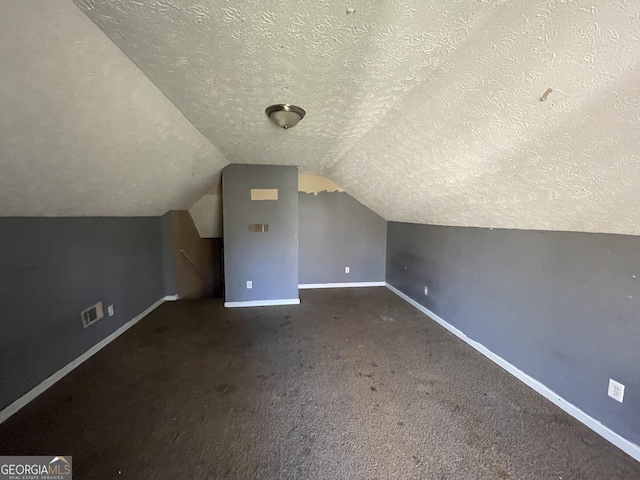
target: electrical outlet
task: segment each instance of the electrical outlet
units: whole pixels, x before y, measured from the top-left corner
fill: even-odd
[[[348,273],[346,274],[350,273],[350,267],[346,266],[348,267],[345,267],[345,273]]]
[[[424,295],[428,295],[428,288],[426,285],[424,288]]]
[[[110,317],[114,315],[114,307],[113,305],[109,305],[108,308],[108,314]]]
[[[252,289],[252,281],[247,281],[246,283],[247,289]]]
[[[625,386],[622,384],[612,379],[609,380],[608,394],[610,397],[616,400],[621,403],[623,402]]]

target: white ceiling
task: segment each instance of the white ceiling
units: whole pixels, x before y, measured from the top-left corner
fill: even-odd
[[[513,228],[568,230],[640,234],[640,1],[620,1],[377,1],[351,0],[347,2],[251,0],[232,2],[217,0],[74,0],[87,17],[69,11],[70,0],[40,1],[40,8],[20,9],[20,0],[2,2],[0,60],[16,62],[15,71],[0,70],[0,153],[14,152],[9,160],[11,184],[21,179],[36,187],[15,201],[16,209],[25,199],[39,205],[45,184],[12,165],[57,147],[60,156],[40,162],[59,171],[61,181],[98,179],[81,160],[92,147],[93,157],[111,158],[119,168],[134,168],[141,176],[128,183],[129,176],[113,177],[103,214],[122,215],[135,202],[140,213],[154,214],[163,208],[180,208],[202,195],[218,169],[226,163],[216,147],[233,163],[299,164],[302,170],[328,176],[360,201],[388,219],[424,223]],[[279,102],[296,103],[309,113],[295,129],[284,131],[267,122],[263,108]],[[37,112],[38,122],[13,123],[13,117],[26,117],[24,102],[29,109],[44,103],[47,115]],[[56,126],[59,118],[49,113],[56,107],[67,109],[64,128]],[[83,192],[67,193],[68,214],[80,214],[72,200]],[[24,133],[42,136],[41,149],[31,146]],[[55,97],[60,90],[79,89],[69,98]],[[64,12],[52,18],[60,24],[50,26],[48,9]],[[101,83],[96,89],[83,80],[90,74]],[[49,188],[47,203],[62,194]],[[129,65],[116,44],[144,74]],[[98,33],[88,16],[116,45]],[[76,98],[81,115],[68,106]],[[2,183],[1,214],[7,201]],[[56,214],[46,202],[41,213]],[[100,129],[91,123],[101,111]],[[539,100],[547,88],[553,89],[544,102]],[[13,104],[12,114],[5,114],[5,103]],[[52,72],[60,85],[50,86]],[[87,164],[104,168],[104,160]],[[133,182],[143,191],[131,193]],[[15,83],[8,94],[4,83]],[[208,144],[184,117],[208,139]],[[158,125],[160,110],[166,122]],[[22,100],[36,93],[42,98]],[[121,161],[123,150],[132,156]],[[25,82],[33,75],[41,80]]]
[[[0,4],[0,216],[55,216],[160,215],[170,209],[188,208],[214,184],[221,168],[228,163],[224,157],[114,44],[68,0],[29,0],[28,6],[21,0],[2,0]]]

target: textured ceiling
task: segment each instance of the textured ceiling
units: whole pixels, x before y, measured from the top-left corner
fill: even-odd
[[[343,2],[298,0],[248,0],[240,2],[221,0],[77,0],[76,4],[129,56],[205,136],[235,163],[292,164],[317,173],[340,158],[415,87],[433,72],[455,48],[466,41],[470,33],[484,22],[493,9],[492,2],[394,1],[349,1],[346,7]],[[286,132],[269,123],[264,113],[265,107],[275,103],[296,103],[307,110],[308,115],[298,127]]]
[[[170,209],[187,208],[214,184],[221,168],[228,163],[224,157],[110,40],[68,0],[29,0],[28,6],[21,0],[2,0],[0,4],[0,216],[160,215]]]
[[[373,206],[383,217],[406,221],[456,225],[640,234],[640,2],[574,2],[521,2],[506,2],[464,46],[452,54],[438,72],[416,88],[330,170],[329,175],[364,203]],[[554,89],[543,101],[547,88]]]
[[[178,110],[233,163],[299,164],[302,171],[328,176],[363,203],[390,220],[472,226],[589,231],[640,234],[640,1],[593,1],[368,1],[328,2],[247,0],[241,3],[218,0],[75,0],[76,4],[178,108],[164,112],[178,124]],[[103,72],[105,59],[122,57],[99,35],[99,54],[74,55],[74,44],[93,31],[71,13],[62,33],[40,19],[39,30],[65,37],[64,52],[24,51],[32,62],[22,67],[39,76],[56,67],[56,56],[66,59],[83,79],[84,70]],[[199,145],[202,137],[185,127],[191,137],[177,135],[193,164],[196,176],[215,171],[211,158],[222,158],[211,145]],[[309,114],[295,129],[284,131],[269,123],[263,113],[266,105],[282,102],[300,104]],[[142,135],[138,148],[153,148],[155,138],[176,130],[162,127],[157,131],[128,128],[124,134],[105,120],[111,138],[121,142]],[[133,80],[101,86],[99,111],[115,103],[104,96],[132,97]],[[169,192],[202,194],[206,188],[181,177],[164,175]],[[7,22],[11,48],[23,51],[20,34],[28,43],[33,35]],[[176,198],[166,199],[164,191],[153,188],[146,200],[181,209]],[[150,155],[162,171],[172,162],[163,149]],[[146,108],[162,108],[168,102],[155,97]],[[113,115],[109,119],[130,122],[130,115]],[[145,83],[130,64],[131,79]],[[105,144],[101,154],[120,156]],[[41,15],[30,8],[29,13],[7,12],[18,16]],[[158,95],[146,82],[144,95]],[[144,178],[135,183],[146,188]],[[82,129],[86,122],[71,127]]]
[[[75,2],[153,81],[210,141],[233,162],[299,164],[302,170],[327,175],[368,206],[389,220],[473,226],[590,231],[640,234],[640,197],[638,187],[640,168],[640,2],[630,1],[444,1],[328,2],[250,0],[245,2],[169,0],[132,1],[79,0]],[[299,103],[309,114],[293,131],[280,131],[266,121],[262,109],[275,102]],[[539,100],[549,87],[553,90],[543,102]]]

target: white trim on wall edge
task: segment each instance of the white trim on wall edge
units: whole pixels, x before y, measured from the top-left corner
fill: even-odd
[[[363,287],[382,287],[386,286],[386,282],[355,282],[353,283],[335,283],[313,284],[299,284],[298,287],[300,289],[310,289],[333,288],[340,288]]]
[[[466,336],[463,332],[448,323],[436,314],[387,283],[386,287],[390,290],[452,333],[534,390],[617,447],[640,462],[640,446],[624,438],[558,395],[546,386],[520,370],[479,343]]]
[[[167,296],[160,299],[153,304],[138,315],[123,325],[117,330],[105,338],[78,357],[46,379],[0,412],[0,423],[2,423],[56,383],[76,368],[129,329],[167,300],[177,300],[177,295],[173,296]]]
[[[173,294],[175,295],[168,295],[164,297],[164,300],[167,301],[176,301],[180,299],[180,298],[178,294]]]
[[[228,308],[249,307],[269,306],[284,305],[296,305],[300,304],[300,299],[279,299],[277,300],[256,300],[252,301],[232,302],[225,302],[224,306]]]

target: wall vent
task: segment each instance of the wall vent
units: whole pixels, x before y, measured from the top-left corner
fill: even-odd
[[[101,301],[93,306],[86,309],[81,312],[81,317],[83,325],[83,328],[86,328],[97,321],[104,317],[103,309],[103,305]]]
[[[263,233],[269,231],[269,227],[268,224],[249,224],[248,228],[249,232]]]

